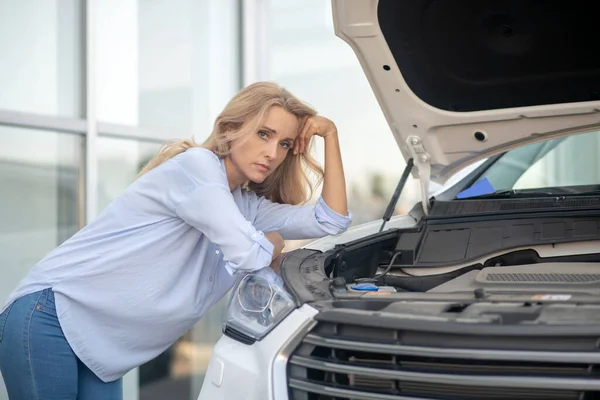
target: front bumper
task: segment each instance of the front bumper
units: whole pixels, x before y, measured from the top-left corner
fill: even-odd
[[[573,324],[569,317],[578,312],[573,305],[549,305],[548,310],[554,309],[554,324],[536,324],[529,320],[519,323],[512,323],[506,318],[503,323],[476,322],[474,318],[453,319],[402,312],[396,303],[395,312],[377,311],[377,302],[368,307],[365,299],[363,310],[357,308],[345,309],[339,305],[328,310],[321,306],[311,330],[291,352],[287,351],[290,400],[298,400],[310,398],[360,399],[364,400],[391,399],[524,400],[541,399],[567,400],[600,399],[600,354],[598,350],[600,324],[588,323]],[[579,314],[593,320],[598,314],[598,306],[588,306]],[[426,303],[413,303],[416,312],[427,311]],[[535,305],[516,308],[524,313]]]
[[[264,338],[251,345],[246,345],[226,336],[222,337],[214,347],[202,388],[198,400],[243,400],[288,400],[288,390],[286,373],[287,359],[286,348],[294,349],[304,335],[313,325],[313,317],[318,311],[306,304],[295,310]]]

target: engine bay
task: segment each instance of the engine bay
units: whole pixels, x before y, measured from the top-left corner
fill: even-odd
[[[600,241],[600,217],[579,215],[573,216],[497,219],[481,219],[471,220],[463,218],[425,220],[413,228],[393,230],[339,246],[334,251],[334,257],[325,266],[326,273],[331,277],[344,279],[348,284],[361,285],[360,290],[370,290],[365,283],[398,291],[443,293],[472,292],[476,290],[508,292],[528,292],[542,289],[596,295],[600,293],[600,252],[579,251],[577,244],[586,242],[597,248],[596,243]],[[342,286],[338,281],[337,288]]]
[[[570,303],[580,301],[600,304],[600,247],[600,217],[593,215],[572,215],[555,213],[551,216],[522,217],[514,215],[509,219],[471,219],[459,218],[422,220],[415,227],[407,229],[392,229],[337,246],[333,250],[323,253],[303,249],[292,253],[282,270],[290,291],[300,303],[328,300],[372,299],[426,301],[430,299],[462,302],[507,301],[522,303],[553,302]]]

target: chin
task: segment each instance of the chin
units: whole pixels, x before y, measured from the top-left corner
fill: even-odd
[[[267,176],[261,174],[257,174],[249,177],[249,180],[257,184],[261,184],[267,177]]]

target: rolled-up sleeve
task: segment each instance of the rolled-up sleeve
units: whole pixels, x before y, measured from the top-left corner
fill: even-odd
[[[352,216],[350,212],[345,216],[338,213],[331,209],[320,196],[315,205],[315,217],[316,219],[322,227],[332,234],[337,234],[347,230],[352,221]]]
[[[275,203],[270,201],[262,197],[256,197],[256,216],[254,222],[255,227],[265,232],[276,231],[281,234],[284,239],[289,240],[320,238],[329,235],[335,235],[344,232],[350,225],[352,221],[352,214],[344,215],[338,213],[331,209],[320,196],[314,205],[297,206]]]
[[[228,185],[225,174],[220,168],[219,160],[214,156],[200,154],[194,162],[201,162],[201,176],[190,177],[194,183],[191,190],[181,197],[175,208],[176,215],[184,221],[201,232],[213,243],[221,248],[227,271],[232,275],[239,271],[247,272],[260,269],[271,264],[274,247],[261,231],[257,229],[243,215],[235,202]]]

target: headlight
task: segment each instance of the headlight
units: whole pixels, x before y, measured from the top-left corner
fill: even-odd
[[[296,307],[295,302],[283,287],[283,281],[268,267],[259,271],[245,275],[236,288],[230,301],[226,319],[227,326],[255,340],[260,340]]]

